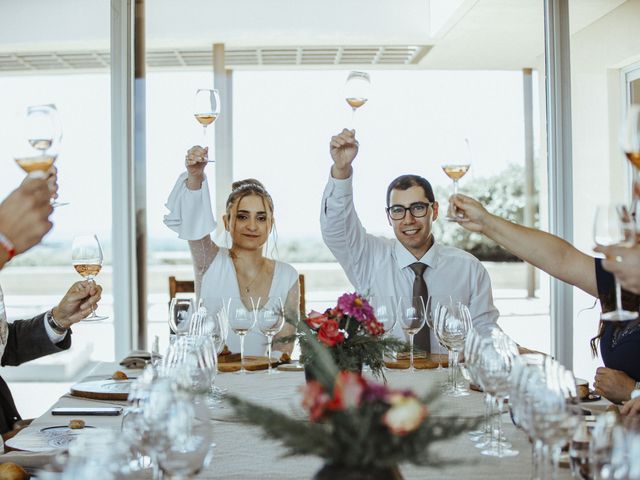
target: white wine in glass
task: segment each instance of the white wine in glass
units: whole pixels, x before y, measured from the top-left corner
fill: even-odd
[[[458,194],[458,183],[460,179],[466,175],[470,168],[472,159],[470,143],[468,139],[464,138],[464,148],[452,153],[456,158],[455,162],[447,163],[443,163],[441,167],[444,172],[453,182],[453,195]],[[462,219],[456,215],[455,211],[452,212],[453,206],[451,206],[445,219],[449,221],[459,221]],[[462,147],[461,143],[459,146]]]
[[[355,128],[355,112],[367,102],[369,98],[371,86],[370,77],[366,72],[353,71],[348,74],[345,86],[345,100],[352,110],[352,128]]]
[[[29,106],[24,121],[24,128],[27,141],[20,143],[19,148],[14,157],[17,164],[30,176],[45,177],[57,159],[60,142],[62,138],[62,129],[57,110],[54,104]],[[56,207],[68,204],[52,201],[52,206]]]
[[[103,259],[103,251],[96,235],[84,235],[73,238],[72,249],[72,261],[74,268],[82,277],[91,282],[95,282],[95,278],[101,270]],[[108,317],[96,314],[95,310],[92,306],[92,314],[82,321],[94,322],[107,319]]]
[[[195,95],[194,116],[196,120],[203,128],[203,142],[202,147],[207,146],[207,127],[216,121],[220,114],[220,101],[218,89],[198,89]],[[213,161],[209,159],[208,163],[213,163]]]

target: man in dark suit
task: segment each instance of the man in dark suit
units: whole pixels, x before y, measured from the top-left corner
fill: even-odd
[[[90,314],[100,298],[102,288],[92,282],[85,281],[73,284],[58,305],[50,310],[29,320],[18,320],[10,324],[7,321],[2,291],[0,287],[0,365],[17,365],[42,356],[68,349],[71,343],[71,325],[78,322]],[[29,177],[0,204],[0,269],[16,255],[22,253],[38,243],[52,227],[49,217],[52,211],[49,200],[57,192],[56,173],[53,169],[48,177],[38,178]],[[0,376],[0,433],[4,434],[14,429],[16,422],[21,419],[10,391],[5,381]]]

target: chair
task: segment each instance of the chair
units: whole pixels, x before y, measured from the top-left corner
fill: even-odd
[[[193,280],[177,280],[175,276],[169,276],[169,288],[170,300],[176,297],[176,293],[195,293],[195,285]],[[299,311],[302,319],[306,317],[305,282],[304,274],[299,274],[300,299],[299,302]]]

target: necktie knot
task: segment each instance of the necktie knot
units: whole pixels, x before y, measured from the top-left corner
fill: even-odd
[[[416,262],[410,265],[411,270],[412,269],[416,276],[422,276],[424,273],[427,267],[427,265],[423,263],[420,262]]]

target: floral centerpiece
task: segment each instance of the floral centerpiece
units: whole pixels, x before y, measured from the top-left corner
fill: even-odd
[[[363,365],[368,365],[375,376],[382,376],[385,355],[392,354],[405,348],[405,342],[392,337],[385,336],[384,326],[377,320],[372,307],[365,297],[357,293],[346,293],[339,297],[335,307],[327,309],[324,313],[312,311],[304,321],[311,331],[299,336],[304,364],[308,365],[314,362],[314,352],[308,346],[309,335],[313,336],[323,345],[329,349],[340,370],[361,371]]]
[[[477,425],[478,419],[463,419],[456,417],[430,416],[427,404],[435,398],[433,394],[420,398],[409,390],[398,390],[366,379],[359,373],[339,370],[331,355],[313,335],[307,344],[317,357],[311,366],[316,378],[302,387],[302,405],[309,417],[309,421],[294,419],[283,413],[230,396],[229,400],[243,423],[260,425],[266,437],[278,439],[285,447],[285,455],[314,455],[325,459],[325,465],[315,476],[316,480],[332,479],[373,480],[402,479],[398,464],[405,462],[421,465],[440,466],[445,464],[430,452],[430,446],[438,441],[450,438]]]

